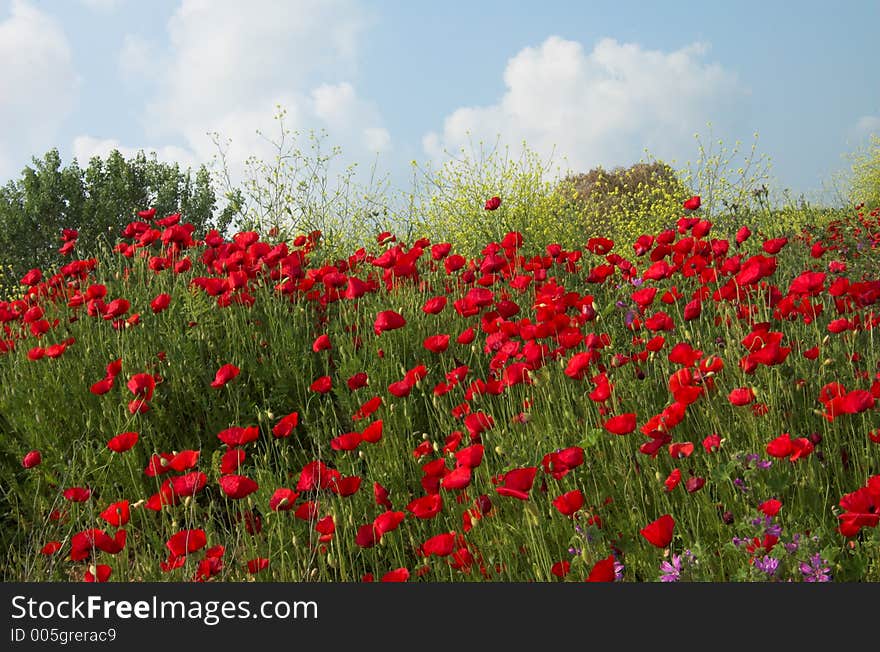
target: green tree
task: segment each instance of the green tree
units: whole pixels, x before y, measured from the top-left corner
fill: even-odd
[[[141,152],[128,159],[115,149],[105,159],[95,156],[83,170],[75,159],[64,167],[57,149],[52,149],[23,170],[21,178],[0,188],[0,285],[7,295],[27,270],[35,267],[47,271],[65,262],[58,251],[62,229],[76,229],[79,233],[76,249],[76,256],[87,257],[95,255],[102,244],[115,242],[124,226],[136,217],[137,211],[155,207],[159,216],[180,212],[185,220],[193,224],[199,236],[225,219],[223,214],[215,217],[216,201],[209,171],[203,166],[194,173],[189,169],[182,171],[177,163],[161,163]]]

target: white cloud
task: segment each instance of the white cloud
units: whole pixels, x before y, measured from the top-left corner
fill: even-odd
[[[126,34],[123,39],[123,44],[119,56],[118,65],[123,81],[133,86],[140,86],[146,81],[155,81],[158,74],[157,61],[157,53],[161,52],[158,45],[153,41],[138,35]]]
[[[155,53],[160,81],[154,101],[148,108],[148,123],[157,130],[204,129],[205,121],[229,111],[265,104],[282,92],[301,92],[307,84],[315,85],[317,75],[334,76],[353,70],[357,40],[369,21],[353,0],[301,0],[281,3],[268,0],[251,0],[245,3],[234,0],[183,0],[168,22],[169,49],[164,53]]]
[[[190,152],[183,148],[172,146],[166,146],[157,148],[124,146],[117,139],[101,139],[86,135],[82,135],[75,138],[73,144],[73,154],[81,167],[86,167],[92,157],[98,156],[105,160],[113,150],[117,150],[127,159],[134,157],[138,151],[144,151],[148,156],[154,152],[158,161],[169,163],[178,163],[183,170],[189,167],[196,169],[199,165]]]
[[[341,146],[346,161],[358,161],[390,148],[390,137],[375,103],[360,97],[350,79],[356,71],[358,43],[372,20],[356,0],[298,0],[281,3],[269,0],[182,0],[167,24],[168,45],[160,49],[151,39],[140,35],[127,34],[119,61],[120,74],[130,83],[151,85],[150,98],[141,118],[148,139],[153,142],[178,142],[184,145],[192,159],[208,163],[218,151],[209,134],[218,132],[222,140],[230,139],[227,162],[235,179],[241,179],[248,156],[270,159],[275,153],[266,138],[278,138],[280,129],[273,119],[279,104],[286,110],[285,127],[304,136],[310,131],[327,130],[327,146]]]
[[[72,65],[71,51],[62,27],[58,21],[23,0],[13,0],[10,15],[0,23],[0,123],[0,161],[6,160],[0,167],[2,177],[14,176],[35,157],[40,157],[52,146],[59,127],[70,114],[78,99],[79,79]]]
[[[571,169],[583,171],[595,166],[629,165],[641,159],[646,147],[653,156],[667,160],[679,160],[695,152],[693,135],[709,122],[718,123],[740,111],[747,92],[732,73],[715,64],[704,62],[708,47],[699,42],[672,52],[647,50],[637,45],[604,38],[587,54],[580,43],[552,36],[537,47],[526,47],[509,60],[504,72],[505,92],[493,105],[459,108],[445,118],[442,132],[428,132],[423,139],[423,149],[434,158],[442,157],[444,149],[454,152],[474,141],[494,142],[499,135],[502,143],[515,146],[524,141],[531,149],[546,157],[555,152],[555,158],[564,157]]]

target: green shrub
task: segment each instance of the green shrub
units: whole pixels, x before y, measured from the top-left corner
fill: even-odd
[[[601,236],[633,242],[641,234],[658,230],[671,224],[682,213],[681,203],[690,196],[690,192],[672,167],[662,161],[638,162],[628,168],[618,167],[608,171],[600,166],[582,174],[570,175],[563,180],[555,190],[562,199],[566,211],[578,225],[583,237]]]

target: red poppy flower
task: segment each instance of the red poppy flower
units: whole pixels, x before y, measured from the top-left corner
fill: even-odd
[[[501,203],[501,199],[497,196],[493,196],[485,202],[484,209],[489,211],[493,211],[500,207]]]
[[[350,451],[356,449],[363,440],[361,433],[356,431],[345,433],[332,439],[330,443],[333,450],[340,451]]]
[[[275,425],[272,431],[274,437],[279,438],[289,437],[298,424],[299,418],[298,412],[293,412],[281,418]]]
[[[480,444],[474,444],[457,451],[455,455],[457,463],[460,466],[467,467],[473,469],[479,466],[482,461],[484,453],[484,446]]]
[[[380,582],[407,582],[410,576],[410,572],[407,568],[403,567],[385,573],[380,580]]]
[[[456,534],[453,532],[436,535],[430,538],[423,543],[420,549],[423,556],[427,557],[433,555],[442,557],[451,554],[454,550]]]
[[[721,444],[721,437],[717,433],[713,433],[705,438],[702,442],[703,447],[707,453],[712,453],[716,451],[720,448]]]
[[[33,468],[37,466],[41,463],[42,459],[41,452],[38,450],[33,450],[24,455],[22,461],[22,465],[25,469],[29,469]]]
[[[778,458],[782,458],[789,457],[789,460],[793,462],[800,458],[808,456],[812,452],[814,448],[813,444],[806,438],[800,438],[792,439],[790,433],[782,433],[784,434],[776,438],[769,443],[766,448],[767,453],[772,456]]]
[[[84,581],[92,583],[99,582],[106,582],[112,574],[112,570],[110,566],[103,564],[99,564],[94,566],[90,566],[86,571],[84,575]]]
[[[360,433],[363,440],[369,443],[376,443],[381,440],[383,432],[383,421],[380,419],[373,422],[369,425]]]
[[[400,511],[391,511],[389,510],[380,515],[375,518],[373,524],[380,539],[383,535],[396,529],[405,517],[405,513]]]
[[[42,279],[42,273],[40,269],[35,268],[28,271],[20,280],[20,285],[32,286],[38,284]]]
[[[584,463],[584,450],[576,445],[575,447],[571,447],[547,454],[542,460],[542,466],[545,472],[549,474],[555,479],[560,479],[566,475],[573,469]]]
[[[249,560],[246,563],[247,569],[249,574],[255,574],[264,570],[268,568],[270,562],[268,558],[261,558],[263,557]]]
[[[289,511],[294,505],[296,500],[299,496],[299,493],[289,488],[278,488],[273,494],[269,502],[269,508],[273,511]]]
[[[567,377],[577,380],[581,380],[588,375],[590,365],[593,361],[594,356],[593,352],[579,352],[574,354],[568,363],[564,372]]]
[[[358,491],[362,482],[362,477],[354,475],[356,476],[351,476],[341,477],[333,482],[330,488],[335,493],[341,497],[346,497],[352,495]]]
[[[95,549],[111,554],[117,554],[124,548],[127,538],[126,530],[118,530],[112,538],[102,529],[93,528],[76,533],[71,538],[70,560],[75,561],[80,561],[88,558]]]
[[[740,387],[732,390],[729,394],[728,399],[730,403],[736,406],[742,406],[747,405],[755,400],[755,395],[752,389],[748,387]]]
[[[672,539],[675,522],[671,515],[665,514],[640,530],[640,532],[647,541],[656,547],[660,548],[664,548],[668,546]]]
[[[472,343],[475,338],[475,330],[473,327],[469,327],[462,332],[456,339],[456,342],[463,345]]]
[[[612,417],[604,422],[603,427],[612,434],[621,435],[629,434],[634,431],[636,427],[636,413],[627,413]]]
[[[443,296],[437,296],[427,300],[421,309],[427,314],[438,314],[444,309],[447,304],[447,297]]]
[[[336,528],[334,519],[330,514],[315,522],[315,530],[322,535],[318,540],[322,542],[327,542],[331,540]]]
[[[701,205],[701,200],[700,196],[693,196],[687,200],[683,204],[683,208],[690,211],[697,210]]]
[[[387,310],[379,313],[374,322],[374,331],[376,335],[381,335],[383,332],[400,328],[406,325],[406,320],[398,313],[392,310]]]
[[[563,494],[553,500],[553,504],[564,516],[571,516],[583,507],[584,499],[582,492],[576,489]]]
[[[587,249],[594,254],[603,256],[609,252],[614,246],[614,241],[603,237],[595,237],[589,239],[586,246]]]
[[[296,487],[297,491],[315,491],[321,489],[330,489],[341,477],[340,473],[335,469],[329,467],[319,460],[316,460],[305,465],[302,470]]]
[[[117,453],[121,453],[130,450],[137,442],[140,435],[136,432],[124,432],[112,438],[108,441],[107,446],[110,450]]]
[[[425,349],[434,353],[441,353],[447,350],[449,344],[450,336],[447,334],[439,334],[437,335],[430,336],[424,340],[423,345]]]
[[[310,390],[317,393],[324,394],[328,392],[332,389],[332,380],[330,376],[322,376],[313,381],[310,386]]]
[[[255,426],[244,428],[238,426],[234,426],[224,430],[217,434],[218,439],[229,447],[243,446],[256,440],[259,435],[259,428]]]
[[[778,253],[788,242],[788,237],[780,237],[767,240],[762,244],[762,247],[765,252],[772,255]]]
[[[192,496],[204,489],[207,484],[207,475],[201,471],[197,471],[171,478],[165,486],[164,484],[160,493],[168,498],[175,499],[173,498]]]
[[[464,422],[465,426],[472,440],[474,440],[484,432],[494,427],[495,423],[493,417],[481,411],[465,415]]]
[[[107,393],[112,389],[114,382],[114,378],[109,376],[93,384],[90,388],[90,392],[96,395],[102,395]]]
[[[120,298],[112,301],[106,305],[105,310],[102,316],[104,320],[110,320],[115,319],[125,314],[130,309],[130,304],[125,298]]]
[[[312,345],[312,350],[317,353],[322,351],[331,349],[332,345],[329,336],[326,334],[322,334],[316,338]]]
[[[570,572],[571,566],[571,562],[566,560],[554,563],[551,568],[551,573],[556,576],[560,578],[564,577]]]
[[[128,523],[130,516],[130,512],[129,501],[123,500],[110,504],[99,516],[110,525],[114,527],[121,527]]]
[[[225,364],[219,368],[216,373],[215,378],[211,383],[211,387],[217,388],[225,386],[226,384],[239,375],[240,369],[236,366],[232,364]]]
[[[374,482],[373,487],[373,492],[375,503],[379,506],[383,506],[390,510],[392,506],[389,497],[389,490],[378,482]]]
[[[442,499],[439,493],[435,494],[430,494],[413,500],[407,505],[406,510],[413,514],[416,518],[423,519],[430,519],[437,515],[442,510]]]
[[[368,377],[366,373],[362,372],[358,372],[352,376],[347,380],[347,385],[351,391],[355,391],[360,388],[366,386],[368,381]]]
[[[680,469],[676,468],[670,473],[664,482],[664,485],[667,492],[672,491],[680,482],[682,475]]]
[[[381,397],[377,396],[376,395],[362,404],[358,410],[352,417],[352,421],[358,421],[370,416],[381,406],[383,401]]]
[[[691,476],[685,483],[685,487],[688,493],[693,493],[697,491],[702,488],[705,484],[705,479],[701,477],[697,476]]]
[[[672,458],[676,459],[680,459],[688,457],[693,453],[694,447],[693,442],[676,442],[669,445],[669,453]]]
[[[166,542],[166,546],[174,557],[182,557],[203,548],[207,543],[207,539],[204,530],[198,529],[186,529],[178,532],[170,537]]]
[[[880,522],[880,475],[876,475],[869,478],[866,485],[851,493],[844,495],[840,500],[838,505],[846,511],[838,516],[840,520],[839,531],[844,537],[853,537],[857,536],[862,527],[877,527]]]
[[[380,538],[373,523],[369,523],[360,526],[357,531],[355,541],[356,545],[362,548],[369,548],[374,546]]]
[[[168,308],[170,304],[171,298],[170,294],[163,293],[158,295],[152,300],[150,305],[153,312],[155,313],[159,313]]]
[[[144,401],[150,401],[153,395],[155,387],[155,379],[152,374],[144,373],[139,373],[132,376],[127,383],[128,388],[135,396]]]
[[[507,472],[502,478],[500,485],[496,486],[496,492],[502,495],[516,498],[522,500],[527,500],[537,472],[537,467],[526,467],[524,468],[517,468]]]
[[[245,451],[239,448],[231,448],[224,453],[220,461],[220,474],[231,474],[236,472],[244,461],[246,457]]]
[[[258,490],[259,486],[255,481],[245,476],[235,475],[226,475],[220,477],[219,484],[224,493],[231,499],[241,499]]]
[[[589,575],[586,579],[587,582],[614,582],[616,577],[614,569],[614,563],[615,561],[613,553],[606,558],[601,560],[594,564]]]
[[[776,499],[770,499],[765,501],[758,506],[758,509],[763,512],[767,516],[772,517],[777,515],[782,506],[782,502]]]
[[[472,472],[470,467],[464,466],[460,466],[455,469],[444,476],[440,482],[440,486],[444,489],[450,491],[463,489],[470,485],[472,477]]]
[[[875,406],[876,402],[871,392],[866,390],[854,390],[847,393],[843,399],[841,407],[843,412],[847,414],[857,414],[872,408]]]
[[[60,550],[62,546],[61,541],[50,541],[45,544],[41,549],[41,554],[48,556],[54,554]]]
[[[82,487],[70,487],[72,488],[65,489],[63,493],[64,498],[72,502],[83,502],[89,499],[91,493],[90,489]]]

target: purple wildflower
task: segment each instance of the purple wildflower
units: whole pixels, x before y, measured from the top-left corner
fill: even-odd
[[[754,561],[754,566],[759,570],[765,573],[770,577],[774,577],[778,569],[779,563],[778,559],[768,556],[764,556],[763,559]]]
[[[672,563],[665,561],[662,562],[660,568],[661,571],[660,582],[676,582],[680,580],[681,566],[681,556],[674,554],[672,556]]]
[[[803,562],[798,566],[803,576],[803,581],[808,582],[831,582],[830,567],[825,565],[827,563],[818,552],[810,558],[810,564]]]

